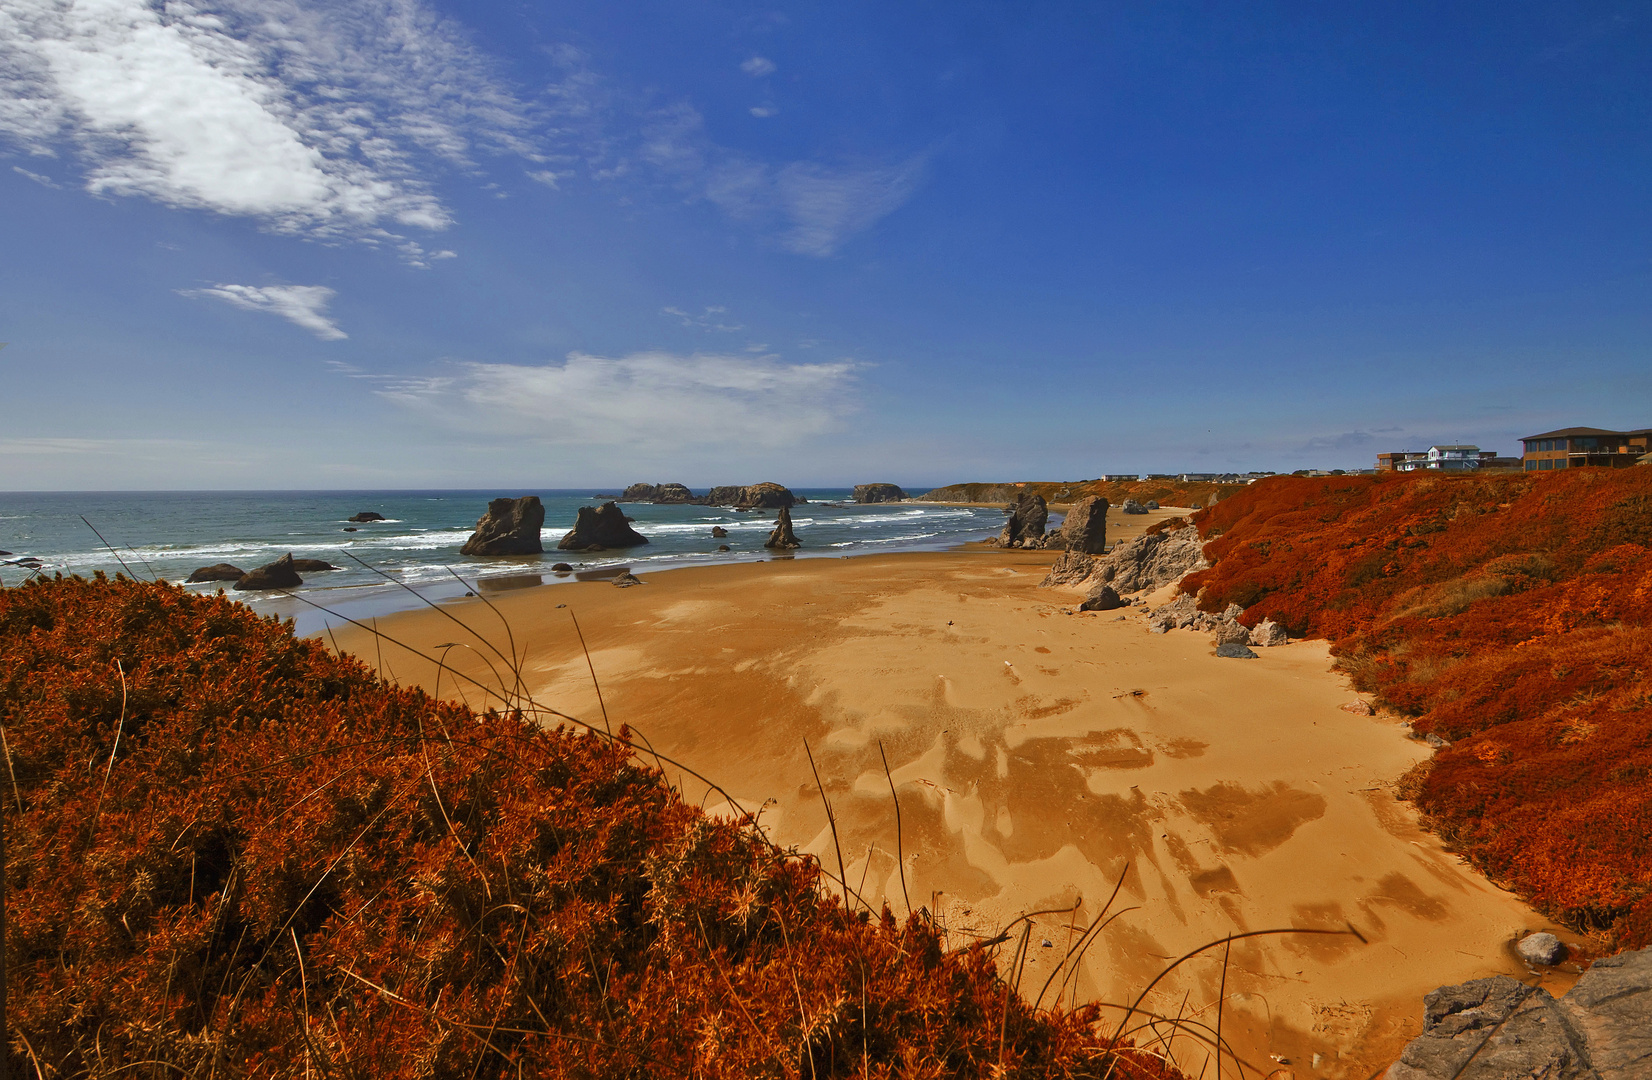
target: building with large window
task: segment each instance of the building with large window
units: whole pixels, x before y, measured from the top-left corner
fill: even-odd
[[[1635,465],[1639,458],[1647,454],[1652,429],[1616,431],[1586,427],[1573,427],[1539,434],[1523,439],[1523,468],[1529,472],[1581,467],[1626,467]]]

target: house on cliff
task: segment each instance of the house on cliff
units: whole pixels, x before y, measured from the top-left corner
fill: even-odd
[[[1633,466],[1648,452],[1652,439],[1652,429],[1617,431],[1587,427],[1571,427],[1523,438],[1523,465],[1526,471],[1547,471],[1555,469],[1586,467],[1620,468]]]

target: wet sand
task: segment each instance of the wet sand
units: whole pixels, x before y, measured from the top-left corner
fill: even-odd
[[[1176,957],[1228,933],[1288,927],[1355,928],[1365,937],[1266,936],[1234,943],[1226,976],[1222,1034],[1261,1075],[1284,1067],[1297,1077],[1369,1077],[1421,1029],[1422,996],[1438,985],[1499,973],[1527,976],[1510,945],[1524,930],[1558,929],[1442,849],[1391,791],[1396,778],[1430,753],[1390,718],[1354,716],[1338,707],[1355,699],[1319,641],[1261,650],[1259,660],[1217,659],[1205,634],[1148,634],[1141,613],[1074,613],[1078,593],[1036,587],[1054,553],[988,550],[769,562],[657,572],[628,590],[595,580],[492,596],[512,629],[527,686],[537,700],[592,723],[629,724],[657,749],[718,782],[776,841],[816,854],[835,876],[840,846],[847,882],[871,904],[929,909],[959,944],[990,935],[1022,913],[1079,904],[1073,914],[1038,916],[1019,983],[1025,996],[1044,1000],[1128,1002]],[[1143,1007],[1215,1025],[1223,971],[1219,948],[1161,980]],[[354,630],[337,642],[404,682],[436,687],[434,664]],[[443,616],[426,610],[380,619],[382,631],[432,655],[446,642],[479,643]],[[1059,964],[1076,932],[1096,918],[1122,875],[1112,920],[1074,965]],[[504,648],[500,617],[475,600],[443,607]],[[452,667],[491,682],[475,648],[446,649]],[[1205,1056],[1185,1033],[1166,1048],[1194,1076]],[[671,778],[715,813],[732,809],[685,774]],[[804,743],[806,739],[838,821],[835,845]],[[570,615],[576,612],[602,689],[600,703]],[[898,836],[890,779],[901,801]],[[461,696],[449,674],[440,692]],[[1000,949],[1008,972],[1015,943]]]

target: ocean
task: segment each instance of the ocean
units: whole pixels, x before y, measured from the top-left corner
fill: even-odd
[[[622,503],[649,545],[620,551],[586,554],[555,551],[556,543],[573,524],[577,508],[603,502],[603,491],[566,489],[545,491],[415,491],[0,493],[0,563],[27,556],[41,560],[40,572],[89,575],[96,571],[181,582],[197,568],[226,561],[246,571],[291,552],[297,558],[325,559],[342,569],[304,575],[306,585],[292,594],[233,593],[260,613],[292,618],[299,635],[319,632],[341,618],[364,619],[475,591],[488,592],[599,577],[776,557],[761,546],[774,525],[774,511],[740,513],[728,508]],[[793,508],[793,524],[803,546],[794,557],[839,557],[893,551],[941,550],[997,533],[1004,520],[998,509],[902,504],[854,505],[849,489],[796,490],[809,503]],[[475,558],[458,554],[492,497],[538,494],[547,509],[542,556]],[[29,568],[0,564],[0,584],[15,587],[31,575]],[[386,520],[358,525],[345,520],[363,510],[382,514]],[[573,565],[575,573],[559,576],[550,570],[558,561]],[[229,583],[185,586],[209,593]],[[711,528],[719,525],[729,531],[725,539],[712,539]]]

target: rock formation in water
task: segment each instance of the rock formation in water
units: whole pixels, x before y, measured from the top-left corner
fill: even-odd
[[[712,538],[726,538],[728,535],[728,530],[721,526],[713,526],[711,533]]]
[[[501,498],[490,501],[487,512],[479,519],[474,533],[461,548],[461,555],[492,556],[537,554],[543,551],[540,533],[544,522],[544,508],[538,496],[525,496],[517,499]]]
[[[371,511],[361,511],[347,519],[349,522],[362,523],[385,520],[384,515]]]
[[[886,483],[856,484],[853,494],[853,501],[858,504],[864,504],[902,501],[907,498],[906,492],[897,485]]]
[[[654,485],[643,483],[639,483],[628,486],[620,496],[618,501],[651,503],[672,505],[693,503],[697,501],[688,487],[681,484],[673,483]]]
[[[728,506],[738,508],[780,508],[806,503],[807,500],[795,496],[793,492],[781,485],[769,482],[754,485],[714,487],[705,497],[694,501],[700,505],[715,506]]]
[[[1559,1000],[1542,987],[1532,987],[1505,975],[1439,988],[1425,997],[1424,1029],[1385,1074],[1386,1080],[1508,1080],[1527,1077],[1548,1080],[1644,1080],[1652,1075],[1652,947],[1597,960]]]
[[[186,578],[186,583],[198,583],[220,581],[237,581],[245,575],[245,571],[230,564],[222,563],[210,566],[198,568]]]
[[[635,546],[648,543],[648,539],[631,528],[630,521],[613,501],[609,501],[598,507],[580,507],[577,513],[574,528],[565,535],[557,545],[560,550],[590,551]]]
[[[276,561],[248,572],[237,581],[233,588],[239,590],[252,591],[294,588],[302,585],[303,581],[294,568],[292,555],[288,553]]]
[[[781,507],[778,512],[776,526],[763,546],[772,549],[793,549],[802,546],[794,533],[789,507]]]
[[[342,569],[324,560],[313,559],[293,559],[293,568],[300,573],[309,572],[322,572]]]

